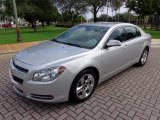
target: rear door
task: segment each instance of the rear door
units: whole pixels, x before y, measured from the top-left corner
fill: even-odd
[[[127,59],[126,60],[128,61],[126,61],[128,65],[131,64],[135,63],[139,58],[141,54],[141,50],[143,45],[143,42],[140,31],[135,27],[133,26],[124,26],[125,31],[126,35],[126,41],[124,43],[126,47],[127,51],[126,52]]]

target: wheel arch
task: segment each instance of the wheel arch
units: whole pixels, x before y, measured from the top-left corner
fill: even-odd
[[[95,72],[97,76],[96,86],[98,84],[100,75],[98,69],[95,67],[91,66],[89,67],[88,67],[82,70],[81,72],[87,69],[89,69]],[[80,72],[77,74],[78,75]]]
[[[147,46],[144,48],[148,50],[149,53],[150,49],[149,46]]]
[[[83,71],[88,69],[94,71],[96,73],[97,77],[96,85],[97,84],[98,84],[100,77],[100,73],[98,69],[96,67],[92,66],[88,66],[84,68],[79,71],[76,75],[74,79]]]

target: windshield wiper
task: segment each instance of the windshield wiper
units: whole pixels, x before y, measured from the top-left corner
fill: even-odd
[[[72,43],[63,43],[65,44],[78,47],[83,48],[84,48],[84,46]]]
[[[52,39],[51,41],[60,43],[72,46],[80,47],[81,48],[86,48],[84,46],[72,43],[65,42],[57,41],[56,39]]]
[[[55,38],[50,41],[61,43],[59,40],[58,42],[56,38]]]
[[[66,44],[65,42],[58,41],[58,40],[54,38],[54,39],[51,40],[51,41],[59,43]]]

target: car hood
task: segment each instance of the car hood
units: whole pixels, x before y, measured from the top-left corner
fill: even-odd
[[[85,52],[89,51],[89,49],[81,48],[76,47],[59,43],[51,41],[47,41],[47,42],[42,43],[38,45],[34,46],[30,48],[28,48],[16,54],[16,59],[20,61],[21,62],[31,65],[40,65],[55,61],[62,59],[64,59],[68,58],[72,56],[72,60],[73,58],[73,56],[77,57],[77,55]]]

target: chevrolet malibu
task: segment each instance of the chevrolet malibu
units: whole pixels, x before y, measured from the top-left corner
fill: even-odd
[[[10,69],[9,71],[14,90],[19,94],[33,100],[44,102],[51,102],[53,103],[66,101],[71,100],[75,102],[82,102],[86,100],[91,96],[94,91],[96,86],[102,82],[123,70],[135,64],[142,66],[146,64],[151,43],[151,36],[138,27],[134,25],[127,23],[88,23],[75,26],[63,33],[57,37],[51,40],[40,44],[17,53],[10,61]]]

